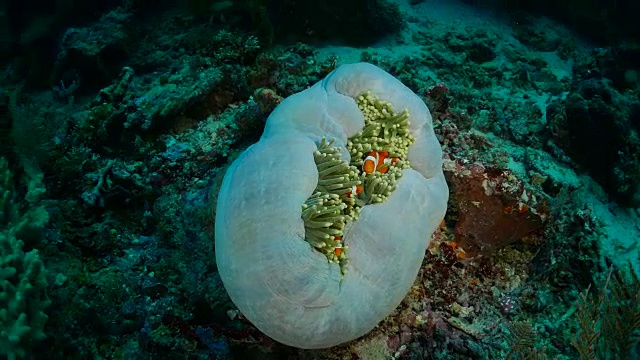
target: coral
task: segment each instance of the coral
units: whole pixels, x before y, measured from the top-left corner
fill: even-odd
[[[44,294],[47,285],[43,263],[40,259],[36,249],[25,253],[23,249],[23,242],[17,239],[9,232],[0,233],[0,354],[10,359],[27,358],[32,346],[45,337],[43,330],[47,317],[43,311],[48,303]]]
[[[490,167],[486,168],[480,163],[465,164],[460,160],[445,160],[445,173],[452,190],[452,199],[457,206],[458,220],[455,229],[456,241],[464,250],[468,256],[474,256],[482,254],[489,254],[520,239],[536,230],[541,228],[548,215],[547,195],[528,186],[509,171]]]
[[[261,111],[266,113],[270,113],[278,104],[282,102],[283,98],[280,96],[273,90],[266,88],[259,88],[253,92],[253,99],[259,106]]]
[[[596,275],[603,271],[601,260],[603,254],[601,240],[605,236],[604,224],[594,211],[588,197],[583,190],[570,190],[566,188],[556,195],[550,210],[550,220],[545,225],[543,233],[545,240],[541,245],[539,253],[532,262],[531,266],[532,274],[546,279],[558,294],[568,303],[574,302],[578,293],[587,287],[596,285],[593,280]]]
[[[11,174],[8,168],[8,163],[4,158],[0,158],[0,229],[0,295],[0,355],[10,360],[16,359],[29,358],[32,346],[45,337],[43,330],[47,317],[43,311],[49,305],[45,292],[47,285],[44,267],[37,250],[25,252],[23,248],[24,243],[18,237],[37,224],[30,221],[36,219],[28,214],[20,214],[18,205],[13,200],[14,193]]]
[[[565,99],[549,105],[551,111],[549,113],[551,130],[558,144],[567,154],[587,171],[608,193],[615,201],[624,206],[631,206],[640,203],[640,178],[639,174],[640,154],[640,128],[638,124],[640,104],[636,97],[621,92],[610,86],[611,80],[602,76],[594,77],[589,74],[614,71],[604,67],[596,69],[583,69],[583,77],[577,77],[572,86],[572,90]]]
[[[58,53],[54,69],[53,79],[62,82],[61,85],[71,85],[75,79],[75,87],[81,86],[88,87],[104,85],[109,79],[117,74],[121,65],[133,49],[128,48],[131,29],[130,27],[132,15],[120,7],[103,15],[101,19],[88,27],[80,28],[68,28],[59,40],[60,51]],[[69,74],[75,74],[74,78],[69,78]]]
[[[366,342],[357,344],[354,348],[354,353],[357,355],[358,359],[365,360],[388,359],[391,355],[389,348],[387,344],[388,341],[386,337],[380,335]]]
[[[591,295],[588,290],[581,293],[576,305],[577,309],[576,314],[580,329],[573,342],[573,346],[579,351],[581,359],[622,359],[631,358],[632,354],[638,345],[640,337],[640,280],[635,272],[633,265],[629,263],[627,269],[611,268],[604,284]]]
[[[430,114],[423,101],[391,75],[372,65],[361,63],[341,66],[311,88],[287,98],[270,114],[260,141],[248,148],[227,170],[217,199],[215,227],[216,260],[220,276],[231,299],[246,318],[269,337],[288,345],[303,348],[325,348],[346,342],[365,334],[397,307],[413,284],[432,234],[445,215],[448,191],[442,172],[442,153],[432,127]],[[343,275],[339,264],[328,262],[326,255],[314,248],[306,240],[302,205],[320,188],[345,191],[347,187],[342,183],[329,184],[343,177],[351,165],[366,173],[361,194],[355,182],[348,181],[356,195],[367,194],[352,200],[363,202],[357,218],[345,225],[341,241],[348,249],[347,273]],[[394,174],[393,166],[402,169],[394,191],[387,195],[388,183],[376,174]],[[386,156],[404,157],[411,168],[403,168],[381,159]],[[370,149],[360,140],[352,141],[354,136],[381,140]],[[321,184],[322,174],[332,174],[334,166],[341,174]],[[341,232],[336,228],[325,238]],[[325,198],[335,200],[340,195],[334,194]],[[407,110],[394,113],[390,107]],[[375,126],[372,120],[381,121],[382,126]],[[362,144],[362,150],[349,147]]]
[[[215,90],[222,84],[224,76],[220,69],[214,67],[198,68],[206,64],[200,64],[195,60],[188,62],[174,74],[164,77],[145,75],[136,75],[131,67],[124,67],[118,79],[100,91],[90,104],[85,112],[77,114],[81,137],[90,147],[107,146],[134,147],[139,136],[139,131],[145,132],[175,126],[181,112],[188,110],[196,105],[205,106],[221,95]]]
[[[524,321],[517,321],[509,324],[509,335],[508,342],[510,350],[506,357],[507,360],[516,359],[548,359],[544,348],[535,348],[537,334],[531,323]]]

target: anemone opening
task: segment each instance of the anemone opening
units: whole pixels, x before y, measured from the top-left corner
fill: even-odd
[[[348,139],[346,146],[351,156],[351,162],[342,160],[340,150],[334,143],[335,139],[329,140],[322,138],[313,157],[318,171],[318,183],[313,193],[302,206],[302,216],[305,226],[305,239],[311,246],[325,255],[329,262],[335,262],[340,266],[342,274],[346,274],[347,254],[348,247],[343,240],[343,232],[348,222],[356,220],[361,209],[366,205],[384,202],[395,189],[404,169],[411,168],[407,156],[409,147],[415,140],[409,130],[409,114],[407,110],[398,113],[394,112],[391,103],[383,101],[374,96],[369,91],[356,97],[356,102],[364,117],[364,128]]]

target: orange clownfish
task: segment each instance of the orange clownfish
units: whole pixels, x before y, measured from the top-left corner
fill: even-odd
[[[385,151],[370,151],[364,159],[363,167],[363,171],[368,174],[372,174],[375,170],[383,174],[388,172],[389,165],[395,163],[398,159],[397,157],[389,158],[389,153]]]
[[[351,197],[353,194],[358,195],[363,192],[363,185],[359,184],[361,185],[356,185],[351,188],[351,190],[346,193],[346,195],[347,197]]]
[[[336,247],[334,250],[335,255],[339,257],[342,253],[342,247]],[[333,239],[336,241],[341,242],[342,238],[341,236],[337,236]]]

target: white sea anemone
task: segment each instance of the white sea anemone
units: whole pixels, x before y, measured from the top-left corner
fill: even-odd
[[[431,116],[423,101],[393,76],[370,64],[359,63],[341,66],[313,87],[285,99],[270,116],[260,141],[249,148],[233,163],[226,174],[217,201],[215,238],[216,258],[220,275],[234,304],[260,330],[275,340],[288,345],[306,349],[331,347],[364,335],[398,306],[415,280],[431,236],[446,213],[448,190],[442,171],[441,148],[433,132]],[[388,174],[376,163],[371,173],[363,171],[364,157],[369,151],[390,153],[384,156],[397,158]],[[330,217],[304,211],[316,204],[326,204]],[[366,186],[362,196],[347,192],[356,185]],[[339,173],[323,172],[331,161]],[[335,248],[348,246],[348,263],[344,254]],[[371,123],[372,119],[387,123],[379,129]]]

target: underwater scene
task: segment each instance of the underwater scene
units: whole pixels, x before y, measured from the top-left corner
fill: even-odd
[[[640,360],[640,1],[630,0],[351,0],[129,0],[85,1],[4,0],[0,5],[0,193],[0,360],[158,360],[368,360],[525,359]]]

